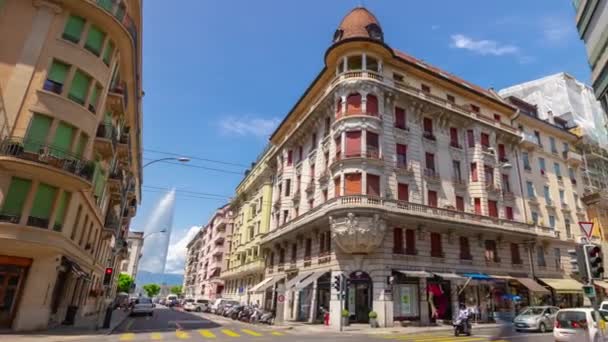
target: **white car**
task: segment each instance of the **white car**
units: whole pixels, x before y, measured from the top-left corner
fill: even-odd
[[[151,316],[153,315],[155,304],[152,303],[151,299],[146,297],[141,297],[143,298],[137,298],[133,303],[132,308],[130,314],[132,315],[141,314],[145,314]]]
[[[596,322],[592,308],[571,308],[569,309],[562,309],[558,311],[555,320],[553,334],[555,341],[560,342],[577,342],[581,341],[600,342],[605,341],[606,335],[606,321],[600,317],[600,322]]]
[[[209,304],[209,300],[199,299],[194,302],[187,302],[184,306],[184,310],[187,311],[203,312],[207,311]]]

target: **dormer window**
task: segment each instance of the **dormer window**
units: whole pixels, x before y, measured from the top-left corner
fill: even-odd
[[[382,30],[379,25],[375,23],[372,23],[368,25],[367,24],[366,29],[370,38],[375,39],[382,41],[383,41],[383,34]]]
[[[342,38],[343,32],[343,30],[339,29],[337,29],[334,34],[333,38],[333,42],[337,42],[338,41]]]

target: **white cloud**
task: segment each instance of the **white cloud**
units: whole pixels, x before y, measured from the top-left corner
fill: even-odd
[[[557,17],[549,16],[544,18],[540,22],[541,28],[545,42],[552,44],[561,44],[567,40],[568,37],[574,33],[574,25],[572,21],[562,17]]]
[[[218,123],[223,134],[234,134],[244,136],[252,135],[258,137],[266,137],[270,135],[280,122],[280,118],[264,118],[245,116],[241,117],[229,116],[224,118]]]
[[[512,55],[519,55],[520,50],[516,45],[502,44],[493,40],[476,40],[462,34],[456,34],[451,36],[452,42],[450,46],[454,48],[463,49],[471,51],[481,55],[490,55],[499,56],[511,54]]]
[[[201,228],[201,226],[191,226],[187,231],[183,230],[181,234],[173,234],[170,243],[168,250],[165,269],[165,273],[174,273],[183,274],[186,256],[186,246],[191,241]]]

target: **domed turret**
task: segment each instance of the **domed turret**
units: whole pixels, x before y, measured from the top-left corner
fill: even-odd
[[[378,21],[374,15],[364,7],[356,7],[346,15],[340,24],[334,35],[333,41],[334,43],[351,38],[366,38],[383,41],[383,34],[382,29]]]

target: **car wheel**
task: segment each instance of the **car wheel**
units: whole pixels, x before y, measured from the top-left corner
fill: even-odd
[[[202,311],[200,307],[198,307],[194,310],[197,312],[201,312]]]
[[[546,333],[547,331],[545,323],[540,323],[539,328],[539,332],[542,333]]]

